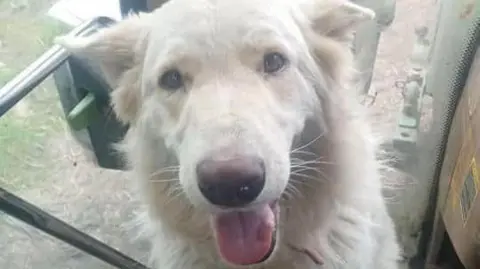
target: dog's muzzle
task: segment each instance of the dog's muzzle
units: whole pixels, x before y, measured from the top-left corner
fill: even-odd
[[[254,203],[264,188],[266,172],[264,163],[262,159],[250,156],[237,156],[232,158],[224,158],[218,159],[208,158],[199,162],[196,169],[199,188],[203,196],[213,205],[223,209],[221,213],[212,213],[211,218],[212,228],[214,232],[217,246],[221,257],[229,263],[237,265],[248,265],[263,262],[269,257],[275,247],[275,238],[277,206],[276,202],[270,203]]]

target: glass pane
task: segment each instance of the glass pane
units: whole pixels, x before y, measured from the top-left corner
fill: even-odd
[[[137,216],[142,212],[131,178],[126,172],[101,169],[93,164],[88,153],[71,137],[54,83],[51,77],[0,119],[0,186],[9,190],[77,228],[95,237],[141,262],[146,263],[149,250],[148,242],[136,239],[138,228]],[[401,111],[405,108],[405,97],[411,94],[406,90],[405,82],[413,64],[412,60],[418,49],[418,26],[429,26],[428,39],[434,42],[437,10],[442,1],[428,0],[397,0],[394,20],[392,24],[381,31],[378,49],[374,43],[380,28],[376,26],[356,33],[358,40],[366,39],[369,46],[377,51],[369,95],[374,102],[370,106],[374,127],[389,134],[389,148],[392,141],[400,137],[407,138],[410,134],[399,131]],[[54,37],[67,32],[81,21],[99,15],[105,15],[119,19],[118,0],[64,0],[59,2],[51,0],[0,0],[0,88],[51,46]],[[389,206],[396,225],[406,261],[416,256],[425,216],[432,214],[427,209],[430,193],[434,185],[433,172],[436,149],[444,132],[432,123],[438,115],[433,113],[434,107],[442,107],[446,96],[436,95],[437,101],[427,94],[417,100],[422,104],[420,112],[419,132],[411,151],[407,146],[396,146],[396,150],[407,151],[410,155],[402,167],[404,174],[394,173],[387,178]],[[0,213],[0,268],[87,268],[98,269],[112,267],[5,215]],[[374,53],[365,56],[361,71],[367,73],[371,70]],[[368,6],[378,7],[378,3],[393,2],[388,0],[353,0]]]
[[[94,166],[82,149],[73,139],[67,126],[53,79],[49,78],[0,119],[0,186],[14,193],[86,233],[138,260],[145,262],[149,247],[140,240],[134,240],[137,232],[134,224],[138,205],[131,190],[129,177],[120,172],[103,170]],[[68,22],[78,24],[62,5],[69,1],[63,1],[51,9],[57,1],[45,0],[25,1],[1,0],[0,5],[0,88],[44,52],[52,46],[53,38],[71,30],[72,26],[52,17],[55,16]],[[23,268],[114,268],[105,263],[46,234],[1,213],[0,220],[0,268],[18,269]],[[115,5],[110,5],[110,13],[116,13]],[[87,18],[97,14],[84,13],[83,17]],[[76,1],[77,5],[86,5],[86,1]],[[116,1],[105,1],[111,4]]]

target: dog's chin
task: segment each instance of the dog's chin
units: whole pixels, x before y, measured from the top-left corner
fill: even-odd
[[[269,204],[258,205],[244,209],[230,210],[220,213],[212,214],[211,221],[217,248],[220,256],[224,262],[235,267],[250,266],[267,262],[274,254],[278,240],[278,222],[280,210],[277,202],[267,203]]]

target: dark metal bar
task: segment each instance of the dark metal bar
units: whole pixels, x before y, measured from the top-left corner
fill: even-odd
[[[44,211],[0,187],[0,210],[15,218],[20,220],[34,227],[83,251],[105,262],[115,266],[121,269],[147,269],[147,267],[116,250],[88,235],[78,230]]]
[[[0,117],[2,116],[18,102],[40,84],[62,64],[65,62],[69,55],[65,49],[58,45],[54,45],[53,47],[43,54],[40,57],[21,72],[0,89]],[[82,36],[87,34],[101,26],[112,22],[111,19],[104,17],[100,17],[84,23],[73,30],[70,35]]]

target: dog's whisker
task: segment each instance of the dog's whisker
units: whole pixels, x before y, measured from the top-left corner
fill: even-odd
[[[317,173],[321,176],[325,178],[327,178],[327,177],[323,171],[318,167],[314,167],[306,165],[294,165],[292,166],[291,167],[291,173],[298,173],[304,171],[312,171]]]
[[[172,169],[176,169],[177,170],[181,167],[178,165],[173,165],[171,166],[166,166],[161,168],[161,170]]]
[[[171,178],[169,179],[151,179],[150,182],[159,183],[165,183],[178,181],[178,178]]]
[[[294,171],[298,169],[306,169],[317,170],[321,168],[316,166],[302,165],[294,165],[289,167],[292,169],[290,170]]]
[[[180,170],[178,169],[161,169],[156,171],[152,173],[150,174],[152,175],[156,175],[169,172],[177,172]]]
[[[296,165],[313,164],[311,165],[316,164],[321,165],[325,164],[330,165],[337,165],[337,163],[329,161],[311,160],[307,160],[309,161],[298,161],[298,163],[294,161],[291,161],[291,164]]]
[[[181,198],[181,197],[184,193],[182,189],[179,185],[175,185],[177,186],[172,186],[167,194],[169,198],[165,203],[165,205],[167,205],[171,203],[176,199]]]
[[[293,199],[294,196],[293,195],[290,191],[291,190],[287,187],[283,193],[282,195],[282,199],[286,201]]]
[[[154,172],[155,174],[155,172],[164,171],[179,171],[179,167],[164,167],[166,168],[162,168]]]
[[[285,190],[283,194],[285,199],[287,200],[291,200],[297,197],[301,197],[302,196],[300,191],[294,186],[292,184],[288,184],[290,185],[287,185]]]
[[[302,150],[298,151],[292,152],[289,153],[293,155],[295,154],[302,155],[306,155],[310,156],[319,157],[316,153],[307,151],[303,151]]]
[[[318,166],[310,165],[306,164],[308,165],[291,165],[290,167],[292,171],[294,171],[298,169],[304,169],[317,170],[321,168]]]
[[[290,185],[290,189],[292,190],[292,194],[296,195],[301,197],[302,196],[302,192],[295,186],[294,185]]]
[[[298,168],[294,170],[292,170],[293,173],[308,172],[322,173],[321,172],[319,169],[310,167],[301,167],[303,168]]]
[[[300,179],[307,179],[315,181],[320,182],[328,181],[324,174],[322,177],[311,176],[311,175],[300,173],[291,172],[291,175],[298,177]]]
[[[325,173],[319,168],[321,167],[310,166],[302,165],[298,165],[296,166],[292,166],[290,167],[292,172],[310,171],[315,172],[320,174]]]
[[[291,178],[291,183],[292,185],[297,184],[305,186],[309,188],[311,188],[316,187],[309,181],[304,181],[293,178]]]
[[[161,169],[160,169],[150,174],[149,177],[150,178],[161,175],[161,174],[168,173],[174,173],[179,171],[179,167],[175,168],[173,167],[166,167]]]
[[[296,152],[305,148],[306,148],[311,145],[324,136],[325,132],[323,132],[315,138],[309,142],[290,151],[292,152]]]
[[[290,162],[296,164],[304,163],[306,162],[319,161],[321,160],[317,158],[317,159],[310,160],[306,160],[298,158],[291,158]]]

